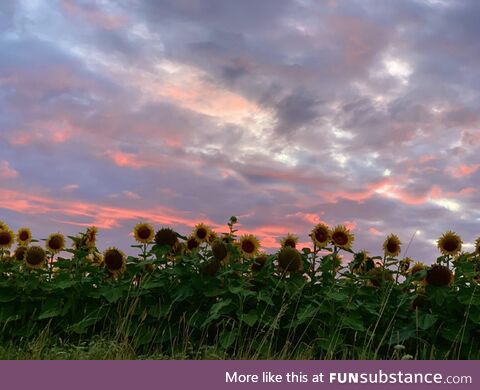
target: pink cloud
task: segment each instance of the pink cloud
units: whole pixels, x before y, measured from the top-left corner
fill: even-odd
[[[117,151],[108,151],[104,154],[113,161],[117,166],[122,167],[126,167],[138,169],[151,165],[149,162],[140,159],[136,154],[132,153],[128,153]]]
[[[10,166],[9,162],[4,160],[0,162],[0,177],[6,179],[11,178],[15,178],[18,176],[18,172]]]
[[[452,177],[457,178],[461,178],[470,175],[474,173],[480,168],[480,164],[476,164],[468,165],[462,164],[457,167],[453,167],[450,169],[450,173]]]
[[[109,14],[95,6],[81,5],[71,0],[62,0],[61,3],[62,7],[69,13],[84,19],[95,26],[103,28],[107,30],[114,30],[122,27],[126,25],[129,19],[124,15],[113,15]]]

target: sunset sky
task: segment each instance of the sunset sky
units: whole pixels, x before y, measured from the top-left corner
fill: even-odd
[[[93,224],[100,228],[99,250],[113,244],[127,250],[132,226],[143,220],[187,234],[195,223],[203,221],[221,230],[231,215],[239,216],[240,233],[255,233],[269,252],[278,245],[278,239],[287,232],[296,232],[306,244],[311,227],[321,221],[330,225],[345,224],[356,234],[354,248],[379,253],[385,236],[394,231],[406,245],[415,231],[419,231],[407,254],[429,263],[436,257],[435,240],[449,228],[461,234],[467,251],[480,234],[480,1],[413,0],[391,1],[228,0],[110,1],[0,1],[0,217],[14,229],[27,225],[37,238],[58,230],[70,235]]]

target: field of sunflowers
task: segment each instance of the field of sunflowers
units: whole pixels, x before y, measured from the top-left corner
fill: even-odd
[[[196,224],[190,236],[182,236],[167,226],[156,229],[148,223],[139,223],[133,228],[135,256],[127,256],[115,246],[99,252],[95,226],[69,238],[57,232],[42,240],[35,240],[27,227],[14,232],[0,220],[0,346],[27,348],[44,336],[51,345],[79,345],[93,339],[113,340],[119,345],[127,345],[136,357],[270,359],[480,359],[480,239],[476,240],[474,252],[462,252],[462,238],[449,230],[438,239],[439,256],[434,264],[428,265],[401,256],[402,242],[392,233],[383,241],[383,253],[377,256],[353,249],[354,235],[344,226],[330,227],[322,223],[312,228],[310,236],[312,248],[298,248],[298,236],[290,233],[281,239],[281,249],[272,254],[260,252],[261,244],[253,234],[237,235],[237,218],[232,216],[221,234],[202,223]],[[343,256],[348,253],[352,260],[346,265]]]

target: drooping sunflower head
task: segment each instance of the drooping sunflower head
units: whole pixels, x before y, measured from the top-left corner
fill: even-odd
[[[239,248],[242,254],[245,258],[254,258],[257,254],[260,247],[260,244],[258,239],[252,234],[245,234],[240,237],[239,244]]]
[[[410,257],[406,257],[399,262],[399,269],[402,274],[406,274],[410,268],[411,264],[413,261]]]
[[[323,248],[327,246],[330,241],[331,237],[331,233],[330,229],[326,224],[320,223],[315,226],[310,234],[310,236],[315,245],[319,248]]]
[[[351,249],[352,244],[354,240],[354,237],[350,230],[348,229],[343,225],[337,225],[333,230],[332,232],[331,239],[332,244],[340,248],[345,249]]]
[[[96,244],[96,240],[98,232],[98,229],[94,226],[92,226],[88,228],[85,234],[85,245],[90,249],[95,248]]]
[[[210,233],[210,228],[206,225],[203,223],[198,223],[194,228],[192,232],[192,236],[200,243],[207,241],[208,238]]]
[[[453,282],[453,274],[451,270],[447,267],[442,265],[437,264],[433,264],[427,271],[426,280],[425,278],[427,284],[432,286],[439,287],[443,287],[447,286]]]
[[[24,260],[27,267],[33,269],[38,269],[44,267],[46,263],[46,259],[47,259],[45,250],[39,246],[32,246],[27,248],[24,258]]]
[[[349,265],[352,272],[355,273],[362,273],[367,271],[375,266],[369,255],[368,251],[364,250],[360,250],[362,251],[355,253],[353,259]]]
[[[368,285],[375,287],[379,287],[386,283],[393,282],[393,277],[392,272],[388,269],[381,267],[377,267],[370,269],[367,274],[370,277]]]
[[[24,261],[27,250],[28,249],[27,246],[18,246],[15,251],[13,256],[15,260],[20,261]]]
[[[222,240],[218,239],[217,239],[211,244],[211,248],[213,256],[216,260],[220,262],[224,262],[228,259],[229,255],[228,247],[227,246]]]
[[[454,256],[460,252],[462,247],[463,242],[460,236],[454,232],[448,231],[442,235],[437,241],[437,245],[440,251],[443,255],[447,255]]]
[[[17,243],[20,246],[28,246],[32,239],[32,234],[29,228],[25,227],[23,227],[18,230],[16,237]]]
[[[284,247],[279,251],[277,256],[278,258],[278,263],[280,268],[283,272],[294,273],[301,271],[303,268],[302,259],[301,255],[298,250],[291,247]]]
[[[151,242],[155,236],[155,232],[153,226],[148,223],[142,222],[135,225],[133,233],[136,241],[143,244],[147,244]]]
[[[192,251],[199,247],[200,245],[200,244],[195,237],[191,236],[187,239],[186,246],[188,251]]]
[[[102,265],[104,260],[102,254],[95,251],[91,251],[86,257],[87,261],[92,264],[98,265]]]
[[[13,245],[14,241],[14,235],[13,231],[8,228],[0,230],[0,249],[8,249]]]
[[[259,271],[263,269],[265,265],[268,260],[268,255],[265,253],[261,253],[256,257],[255,257],[252,263],[251,267],[252,271]]]
[[[61,252],[65,247],[65,240],[64,236],[60,233],[53,233],[47,238],[46,243],[46,247],[51,253],[55,254]]]
[[[396,257],[400,254],[401,250],[401,242],[398,237],[398,236],[394,234],[390,234],[385,240],[383,244],[383,248],[385,256],[388,257]]]
[[[115,277],[121,274],[125,271],[126,267],[126,258],[124,253],[118,249],[114,247],[110,247],[104,252],[103,257],[105,266],[109,272],[111,274]]]
[[[295,249],[299,241],[299,237],[293,234],[289,233],[287,233],[287,235],[280,240],[280,243],[282,248],[286,247],[290,247]]]
[[[160,228],[155,235],[155,243],[159,246],[163,246],[167,245],[171,247],[175,247],[173,246],[178,242],[178,238],[176,232],[173,230],[169,228]]]

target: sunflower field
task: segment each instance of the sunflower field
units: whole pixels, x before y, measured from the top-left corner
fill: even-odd
[[[272,254],[261,252],[259,240],[252,234],[237,235],[236,217],[231,217],[224,232],[219,234],[201,222],[195,226],[190,236],[182,236],[167,226],[156,230],[149,223],[138,223],[133,230],[136,256],[127,256],[119,249],[111,247],[101,252],[97,249],[97,228],[91,227],[76,236],[65,237],[57,232],[42,240],[35,240],[27,227],[13,232],[5,222],[0,223],[0,346],[11,345],[27,348],[42,335],[48,335],[48,343],[79,345],[93,339],[112,340],[129,348],[136,357],[251,359],[480,359],[480,238],[473,252],[462,252],[462,238],[449,230],[438,239],[439,256],[434,264],[428,265],[400,256],[402,244],[396,235],[390,234],[383,243],[383,253],[377,256],[353,249],[354,235],[344,226],[330,227],[320,222],[310,233],[312,248],[298,248],[298,236],[290,233],[281,239],[281,249]],[[346,254],[352,259],[347,265],[342,257]]]

